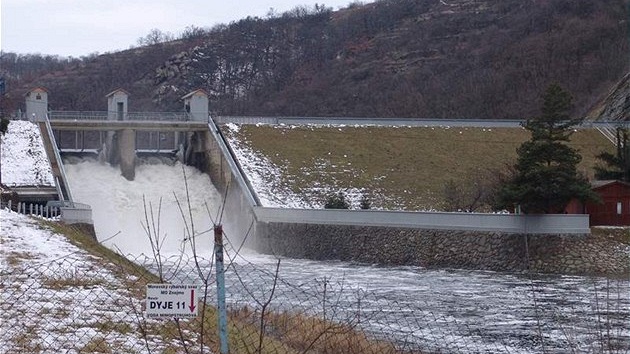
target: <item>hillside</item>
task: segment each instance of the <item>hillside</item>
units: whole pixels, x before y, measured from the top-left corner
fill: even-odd
[[[515,128],[408,127],[355,127],[243,125],[239,126],[229,124],[223,129],[249,178],[253,179],[258,193],[266,206],[284,206],[322,208],[328,195],[342,190],[349,198],[356,210],[363,195],[370,200],[373,208],[395,210],[429,210],[452,211],[468,209],[489,210],[487,203],[501,178],[515,162],[517,146],[531,137],[525,129]],[[598,163],[595,156],[604,151],[613,152],[613,145],[595,129],[582,129],[573,134],[570,145],[578,150],[583,158],[577,169],[592,179],[594,165]]]
[[[320,5],[312,9],[299,7],[285,14],[272,14],[266,18],[248,18],[175,41],[71,61],[61,67],[50,65],[52,71],[39,75],[11,75],[11,68],[3,63],[3,75],[10,77],[7,107],[18,108],[24,90],[37,84],[51,90],[50,108],[72,110],[103,110],[106,94],[119,86],[131,92],[131,110],[181,110],[179,98],[192,89],[204,88],[212,95],[212,113],[223,115],[337,116],[505,118],[524,118],[536,114],[540,94],[550,82],[557,82],[573,93],[576,115],[584,115],[628,70],[627,16],[625,0],[448,0],[382,0],[366,5],[355,3],[335,12]]]

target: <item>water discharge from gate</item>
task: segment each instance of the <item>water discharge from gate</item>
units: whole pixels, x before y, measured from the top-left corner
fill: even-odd
[[[92,205],[94,225],[98,240],[113,249],[118,250],[123,254],[151,254],[152,250],[146,230],[147,226],[163,240],[162,254],[166,256],[177,254],[182,250],[190,252],[190,242],[186,242],[190,235],[191,226],[196,232],[195,241],[199,251],[203,250],[207,256],[211,254],[213,238],[212,228],[221,204],[221,197],[207,175],[192,167],[177,164],[173,166],[166,164],[143,164],[136,167],[136,178],[132,181],[127,181],[116,167],[91,161],[82,161],[75,164],[66,164],[65,167],[75,201]],[[185,192],[187,182],[189,193]]]

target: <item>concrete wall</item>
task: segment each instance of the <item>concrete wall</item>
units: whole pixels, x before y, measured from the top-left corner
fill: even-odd
[[[48,92],[41,88],[36,88],[28,92],[25,96],[26,114],[27,119],[34,121],[41,121],[45,120],[48,110]]]
[[[197,132],[199,138],[203,140],[202,145],[204,149],[203,155],[206,160],[201,169],[209,175],[215,186],[220,192],[224,192],[226,187],[232,182],[232,174],[229,163],[227,161],[217,141],[213,136],[210,131],[207,131],[202,134]]]
[[[78,223],[83,224],[93,224],[92,217],[92,212],[91,208],[87,207],[76,208],[66,207],[61,207],[61,221],[62,221],[68,224],[74,224]]]
[[[126,120],[128,111],[128,93],[121,89],[117,89],[106,96],[108,100],[108,120],[121,120]],[[121,103],[123,108],[122,112],[118,111],[118,104]],[[118,115],[122,113],[122,117]]]
[[[264,222],[299,223],[334,225],[345,225],[399,227],[444,230],[489,231],[493,232],[539,234],[590,234],[588,215],[578,214],[573,215],[563,214],[529,215],[443,212],[417,212],[361,210],[310,209],[267,208],[257,207],[253,209],[258,220]]]
[[[523,271],[528,269],[538,272],[573,274],[628,274],[630,266],[625,252],[605,234],[594,235],[590,234],[574,235],[557,234],[549,235],[532,235],[512,233],[454,230],[440,230],[387,227],[283,223],[257,223],[255,248],[264,253],[295,258],[305,258],[319,260],[337,260],[385,265],[410,265],[434,268],[455,268],[502,271]]]

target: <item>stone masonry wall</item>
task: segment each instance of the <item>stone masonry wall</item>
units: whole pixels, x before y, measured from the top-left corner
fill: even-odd
[[[529,235],[492,232],[434,230],[354,226],[273,223],[258,223],[256,232],[255,246],[260,252],[298,258],[305,258],[319,260],[338,260],[387,265],[414,265],[426,267],[443,267],[503,271],[524,271],[528,269],[538,272],[573,274],[626,274],[630,272],[629,249],[622,243],[610,241],[604,234],[578,235]]]

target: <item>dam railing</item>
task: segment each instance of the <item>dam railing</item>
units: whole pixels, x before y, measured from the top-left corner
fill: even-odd
[[[456,230],[535,234],[590,234],[589,221],[589,216],[585,214],[546,214],[542,215],[475,213],[451,212],[427,212],[359,210],[317,209],[299,209],[256,207],[254,213],[258,222],[273,223],[342,225],[353,226],[368,226],[444,230]]]
[[[51,120],[104,120],[102,121],[110,120],[114,121],[118,120],[131,121],[176,121],[190,121],[190,115],[186,112],[126,112],[119,115],[119,112],[113,111],[52,111],[48,113]]]
[[[220,130],[211,118],[208,123],[208,127],[229,167],[233,177],[236,181],[242,192],[247,202],[250,207],[260,206],[261,204],[259,199],[256,194],[254,189],[249,180],[248,180],[244,171],[240,165],[235,155]]]

